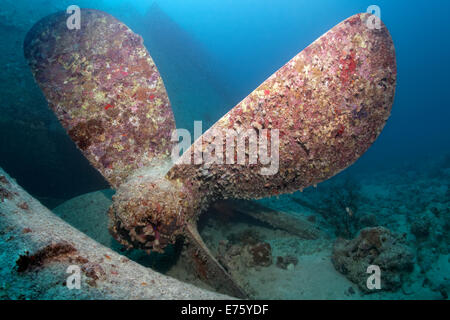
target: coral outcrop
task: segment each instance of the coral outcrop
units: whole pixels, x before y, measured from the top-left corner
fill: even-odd
[[[362,229],[359,234],[355,239],[351,240],[338,239],[335,243],[333,250],[332,262],[337,270],[346,276],[350,280],[358,285],[360,289],[366,292],[372,292],[367,286],[367,279],[371,275],[367,273],[367,268],[371,265],[375,265],[379,267],[381,271],[381,290],[393,291],[399,289],[402,283],[401,278],[406,274],[412,271],[414,262],[414,255],[412,250],[407,246],[403,237],[394,234],[384,227],[376,227]]]

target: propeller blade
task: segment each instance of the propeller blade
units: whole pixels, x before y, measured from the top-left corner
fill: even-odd
[[[206,205],[212,201],[225,198],[251,199],[265,197],[299,190],[326,180],[354,163],[370,146],[377,138],[389,117],[394,97],[396,81],[396,64],[394,44],[384,23],[380,29],[368,28],[367,19],[372,15],[363,13],[352,16],[333,28],[293,58],[217,122],[185,152],[167,174],[168,179],[182,181],[201,193]],[[257,137],[258,148],[251,149],[249,140],[243,143],[249,148],[236,148],[241,137]],[[262,157],[270,152],[271,163]],[[239,156],[244,156],[245,162],[239,163]],[[199,165],[194,162],[203,158]]]
[[[27,35],[24,44],[24,54],[29,63],[35,79],[48,101],[51,108],[71,138],[96,169],[115,187],[121,184],[129,174],[141,167],[147,166],[154,157],[169,157],[171,149],[170,137],[175,124],[171,106],[161,77],[151,57],[144,46],[142,38],[109,14],[97,10],[81,9],[81,29],[70,30],[65,23],[68,18],[64,11],[46,17],[34,25]]]

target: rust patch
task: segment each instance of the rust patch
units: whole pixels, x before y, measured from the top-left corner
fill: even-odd
[[[195,269],[200,277],[202,279],[207,280],[208,278],[208,274],[206,268],[207,268],[207,264],[206,263],[202,258],[198,252],[195,252],[192,257],[196,265]]]
[[[93,263],[87,263],[81,267],[82,271],[86,274],[85,275],[95,281],[105,277],[106,276],[106,272],[104,270],[99,264]]]
[[[35,254],[30,255],[28,251],[23,255],[20,256],[16,262],[17,270],[20,273],[31,270],[35,268],[40,267],[51,261],[53,261],[64,256],[75,253],[77,251],[73,245],[67,242],[63,241],[62,242],[54,243],[50,244],[39,250]]]

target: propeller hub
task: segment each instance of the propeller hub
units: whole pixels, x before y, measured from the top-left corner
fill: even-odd
[[[191,201],[188,200],[188,194],[182,184],[176,181],[167,180],[164,176],[157,179],[151,176],[134,175],[130,180],[119,187],[116,194],[113,198],[113,204],[109,210],[110,222],[110,231],[114,238],[124,245],[129,248],[138,248],[149,251],[163,252],[166,246],[175,242],[184,232],[186,218],[192,211]]]

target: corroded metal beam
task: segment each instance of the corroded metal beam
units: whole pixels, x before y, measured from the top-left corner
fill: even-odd
[[[163,275],[142,266],[97,243],[59,218],[22,189],[13,179],[0,168],[0,252],[2,264],[0,271],[0,299],[11,299],[225,299],[229,297],[204,290]],[[81,271],[81,288],[69,290],[65,283],[70,274],[66,272],[70,265],[78,266]]]

